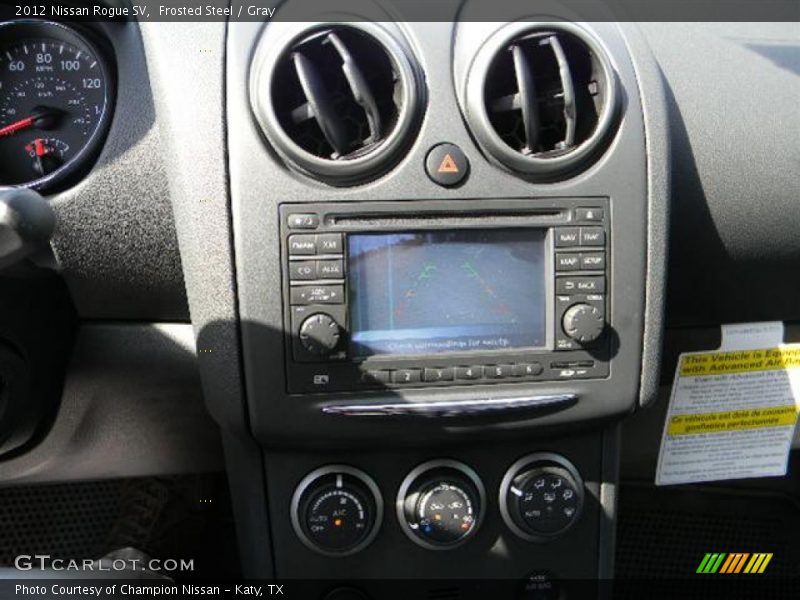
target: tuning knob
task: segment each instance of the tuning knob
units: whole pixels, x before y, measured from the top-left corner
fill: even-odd
[[[338,346],[340,338],[340,327],[336,321],[329,315],[322,313],[316,313],[307,318],[301,325],[299,332],[299,336],[301,344],[308,352],[318,355],[325,355],[329,354]]]
[[[563,330],[570,338],[583,344],[594,341],[599,338],[602,333],[605,326],[605,320],[604,315],[600,309],[592,305],[580,303],[582,304],[576,304],[567,309],[563,317],[562,322]]]

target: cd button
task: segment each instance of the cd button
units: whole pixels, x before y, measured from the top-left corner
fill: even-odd
[[[460,380],[473,380],[480,379],[482,375],[482,366],[469,366],[465,367],[456,367],[456,378]]]
[[[565,228],[560,228],[556,229],[555,247],[567,247],[579,245],[580,231],[577,227],[569,227]]]
[[[484,374],[486,378],[497,379],[504,379],[512,376],[513,372],[513,365],[492,365],[484,366]]]
[[[450,367],[445,368],[426,368],[424,371],[424,381],[429,382],[452,381],[454,378],[454,370]]]
[[[579,269],[581,257],[576,253],[557,253],[556,258],[556,271],[573,271]]]
[[[393,372],[393,382],[399,384],[417,383],[421,381],[422,373],[420,369],[399,369]]]
[[[289,263],[289,276],[291,280],[311,280],[317,278],[317,272],[316,263],[313,261],[303,260],[305,261],[294,261]]]
[[[327,260],[325,261],[318,261],[316,270],[319,278],[324,279],[340,279],[344,278],[344,269],[342,260]]]
[[[543,371],[543,368],[541,364],[537,362],[532,363],[523,363],[514,365],[513,370],[513,375],[517,377],[539,376]]]
[[[319,216],[316,214],[290,214],[287,220],[289,229],[316,229],[319,225]]]
[[[580,246],[605,246],[605,230],[601,227],[584,227],[580,229]]]
[[[343,236],[339,233],[332,233],[330,234],[321,234],[317,236],[317,246],[320,254],[343,254]]]
[[[313,255],[317,253],[316,237],[313,235],[293,235],[289,237],[289,254],[294,255]]]

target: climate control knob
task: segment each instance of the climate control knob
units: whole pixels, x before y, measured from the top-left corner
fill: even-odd
[[[601,310],[597,307],[588,304],[580,303],[569,307],[565,312],[562,321],[563,330],[570,338],[581,343],[588,343],[594,341],[599,338],[602,333],[605,326],[605,318]]]
[[[375,536],[383,515],[383,505],[378,487],[371,478],[359,470],[343,465],[334,465],[318,469],[304,478],[298,486],[292,499],[291,516],[294,530],[304,544],[315,551],[331,556],[352,554],[367,546]]]
[[[305,350],[313,354],[323,356],[329,354],[338,346],[340,339],[340,326],[331,316],[324,313],[316,313],[304,320],[300,327],[299,334],[300,341]]]
[[[584,493],[581,478],[574,466],[561,456],[543,453],[529,456],[518,461],[508,470],[501,484],[500,501],[501,514],[508,527],[522,538],[531,541],[542,541],[563,533],[577,521],[582,507]]]
[[[472,469],[458,462],[444,459],[427,462],[414,469],[405,479],[398,494],[397,507],[398,518],[406,534],[416,543],[428,549],[443,550],[459,546],[475,535],[481,523],[485,508],[485,492],[481,481]]]

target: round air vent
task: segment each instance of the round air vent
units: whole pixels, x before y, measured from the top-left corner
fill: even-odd
[[[269,26],[258,47],[251,76],[251,99],[254,112],[267,138],[286,161],[307,174],[333,184],[346,185],[370,179],[387,171],[402,154],[416,132],[422,100],[421,78],[407,51],[380,24],[357,23],[297,24],[303,28],[286,42],[278,41]]]
[[[469,71],[465,93],[465,113],[473,134],[485,151],[509,169],[536,181],[546,181],[565,177],[587,166],[608,135],[613,124],[617,101],[616,82],[611,64],[599,43],[581,27],[567,22],[518,22],[505,27],[491,37],[479,51]]]

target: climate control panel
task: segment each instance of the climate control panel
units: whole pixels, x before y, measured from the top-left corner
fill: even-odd
[[[552,453],[536,453],[517,460],[508,469],[496,493],[497,504],[491,503],[480,475],[468,465],[454,459],[434,459],[418,465],[407,474],[397,489],[395,504],[397,524],[409,540],[425,549],[437,551],[454,550],[481,535],[481,527],[488,512],[499,509],[500,516],[510,532],[526,541],[544,543],[561,535],[580,520],[584,498],[584,485],[578,470],[563,456]],[[367,473],[347,465],[331,465],[314,470],[303,478],[295,490],[291,504],[291,520],[295,533],[305,546],[321,554],[334,557],[352,555],[366,548],[376,537],[384,519],[384,493],[391,493],[391,489],[382,490]]]

